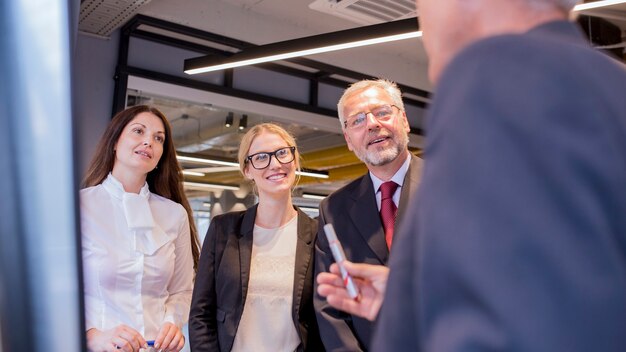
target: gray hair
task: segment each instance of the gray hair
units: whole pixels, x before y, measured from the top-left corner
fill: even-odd
[[[349,86],[344,92],[337,105],[338,115],[341,125],[343,131],[345,119],[343,113],[344,105],[347,98],[357,93],[373,87],[379,88],[387,92],[391,98],[395,106],[404,112],[404,105],[402,99],[401,92],[398,87],[397,84],[389,80],[383,79],[379,79],[375,80],[365,80],[359,81]]]

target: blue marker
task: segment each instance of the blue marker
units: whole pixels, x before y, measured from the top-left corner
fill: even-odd
[[[147,341],[146,342],[148,347],[154,347],[155,340],[149,340]],[[120,347],[116,346],[116,349],[120,349]]]

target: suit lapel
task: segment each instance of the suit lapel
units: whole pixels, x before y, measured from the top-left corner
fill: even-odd
[[[310,226],[306,215],[298,209],[297,239],[295,261],[293,293],[292,315],[295,326],[298,327],[298,313],[301,305],[302,295],[306,282],[306,275],[311,263],[312,248],[315,233],[311,226]]]
[[[253,233],[255,218],[256,216],[257,204],[247,210],[244,215],[239,234],[239,244],[240,268],[241,278],[242,300],[245,302],[247,295],[251,264],[251,255],[253,240]]]
[[[410,164],[404,179],[400,197],[397,216],[394,228],[394,233],[398,233],[398,225],[401,224],[406,213],[411,197],[416,194],[421,179],[423,160],[413,155],[412,154]]]
[[[361,182],[356,191],[352,196],[352,204],[348,210],[351,219],[360,234],[374,253],[382,263],[386,263],[389,252],[385,240],[383,228],[378,210],[376,204],[375,192],[373,186],[370,176],[367,174],[361,178]]]

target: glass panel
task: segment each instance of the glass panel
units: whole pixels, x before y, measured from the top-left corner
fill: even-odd
[[[186,192],[191,204],[200,239],[202,241],[212,216],[230,211],[243,210],[256,203],[257,199],[250,184],[244,181],[240,173],[237,161],[238,148],[242,137],[249,128],[260,123],[271,122],[282,125],[296,137],[298,148],[306,165],[308,152],[313,152],[335,147],[346,148],[343,134],[331,132],[293,122],[284,122],[272,117],[252,112],[223,107],[216,103],[200,103],[165,97],[129,88],[127,92],[127,106],[143,104],[155,106],[165,114],[171,124],[174,141],[184,173]],[[302,176],[301,182],[294,192],[294,204],[302,207],[305,212],[314,217],[318,215],[317,209],[320,199],[301,198],[302,193],[326,194],[343,185],[347,181],[334,182]],[[329,169],[335,166],[330,157],[324,169]],[[222,189],[225,185],[230,189]]]

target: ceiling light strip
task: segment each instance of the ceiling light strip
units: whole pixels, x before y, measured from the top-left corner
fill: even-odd
[[[234,190],[239,190],[239,187],[235,186],[224,185],[218,184],[203,183],[195,182],[190,182],[186,181],[182,183],[185,187],[192,188],[196,188],[210,190],[216,189],[231,190],[236,191]]]
[[[239,168],[239,164],[235,162],[201,158],[185,156],[181,155],[177,155],[177,160],[181,161],[204,164],[226,166],[235,167]],[[296,174],[303,176],[318,178],[327,179],[329,178],[328,174],[323,172],[318,172],[310,170],[302,170],[300,171],[296,171]],[[192,175],[190,173],[194,171],[188,171],[184,170],[183,173]]]
[[[200,172],[196,172],[187,170],[183,170],[182,173],[185,175],[193,176],[197,176],[201,177],[205,176],[205,174]]]
[[[407,19],[323,34],[248,48],[229,57],[221,57],[213,55],[209,55],[185,60],[184,71],[189,74],[195,74],[273,61],[280,60],[326,52],[411,38],[421,37],[416,17]]]
[[[580,4],[576,5],[573,9],[573,11],[581,11],[603,7],[626,3],[626,0],[603,0],[601,1],[597,1],[589,3]]]
[[[206,164],[212,165],[229,166],[239,167],[239,164],[235,162],[224,161],[220,160],[208,159],[193,157],[178,155],[177,154],[177,159],[180,161],[184,161],[188,162]]]
[[[329,177],[329,175],[327,174],[310,171],[306,171],[300,170],[302,171],[298,171],[294,172],[298,175],[303,176],[305,176],[317,178],[328,179]]]
[[[303,195],[302,193],[302,198],[308,199],[321,200],[325,199],[327,197],[324,195],[312,194],[304,193]]]
[[[352,48],[388,42],[412,38],[416,38],[422,35],[422,31],[413,32],[389,36],[380,38],[376,38],[341,44],[286,53],[273,55],[229,63],[195,69],[187,70],[184,72],[190,75],[220,70],[275,61],[304,56]]]

